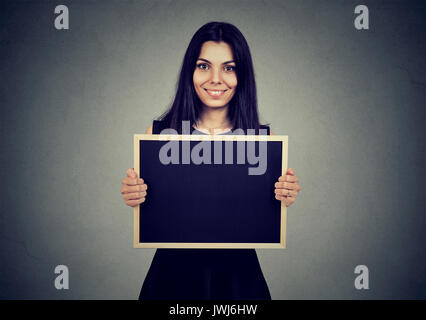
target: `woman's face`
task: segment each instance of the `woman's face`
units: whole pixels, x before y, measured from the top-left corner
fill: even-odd
[[[198,58],[193,76],[193,83],[198,96],[205,106],[214,108],[227,106],[234,94],[237,86],[236,65],[234,61],[232,50],[228,44],[224,42],[207,41],[202,46],[199,58]]]

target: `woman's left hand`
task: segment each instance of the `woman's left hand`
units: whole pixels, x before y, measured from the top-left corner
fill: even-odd
[[[286,207],[290,206],[296,199],[298,192],[302,189],[298,183],[298,179],[295,175],[293,168],[289,168],[284,176],[280,176],[278,180],[275,184],[275,197],[277,200],[284,201]]]

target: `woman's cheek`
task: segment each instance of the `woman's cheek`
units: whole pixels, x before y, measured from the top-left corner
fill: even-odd
[[[226,83],[229,87],[234,88],[237,86],[237,78],[235,74],[229,74],[224,76],[224,79]]]
[[[205,83],[209,78],[209,72],[207,71],[202,71],[198,69],[194,72],[193,79],[194,84],[201,85]]]

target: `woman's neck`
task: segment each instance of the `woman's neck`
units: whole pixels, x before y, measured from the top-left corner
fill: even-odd
[[[228,105],[223,107],[209,107],[203,106],[202,110],[197,123],[196,124],[196,129],[201,130],[207,130],[210,134],[225,132],[223,131],[228,131],[232,129],[232,125],[228,117]]]

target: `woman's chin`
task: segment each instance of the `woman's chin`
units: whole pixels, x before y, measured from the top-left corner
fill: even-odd
[[[204,103],[204,107],[209,108],[215,109],[224,108],[228,106],[228,104],[218,103],[207,103],[209,104]]]

